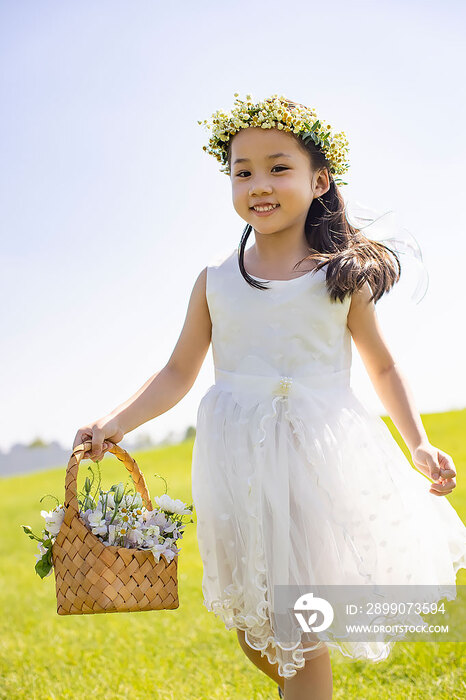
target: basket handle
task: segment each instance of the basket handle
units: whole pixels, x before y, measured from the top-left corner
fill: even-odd
[[[80,463],[84,456],[85,452],[90,452],[92,447],[92,441],[89,440],[77,445],[74,449],[67,466],[65,480],[65,501],[64,506],[66,511],[70,510],[78,515],[79,513],[79,506],[77,498],[77,476]],[[115,455],[124,465],[130,473],[136,489],[141,496],[145,507],[149,510],[153,510],[145,479],[136,462],[122,447],[108,440],[105,441],[110,445],[108,451]]]

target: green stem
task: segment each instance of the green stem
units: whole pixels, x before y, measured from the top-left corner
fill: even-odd
[[[35,539],[37,541],[42,543],[43,541],[43,539],[38,537],[31,531],[26,533],[31,539]]]
[[[108,492],[107,492],[105,497],[105,501],[103,515],[102,517],[105,518],[107,506],[108,496]]]
[[[115,502],[115,507],[113,515],[109,524],[109,525],[114,523],[113,522],[117,514],[119,503],[118,506]]]
[[[39,502],[42,502],[44,498],[49,497],[50,497],[56,500],[58,506],[60,505],[59,500],[57,497],[51,494],[46,494],[41,498]]]

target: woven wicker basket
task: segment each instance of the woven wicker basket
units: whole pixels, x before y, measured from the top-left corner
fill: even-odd
[[[151,551],[114,546],[107,546],[89,530],[79,516],[79,506],[77,498],[77,477],[79,465],[85,452],[90,452],[92,445],[90,440],[75,447],[67,467],[65,485],[64,520],[52,548],[52,558],[56,582],[57,614],[64,615],[174,609],[179,608],[177,572],[177,554],[169,563],[162,553],[158,563]],[[144,477],[134,459],[121,447],[113,443],[108,450],[121,461],[129,472],[146,508],[153,510]]]

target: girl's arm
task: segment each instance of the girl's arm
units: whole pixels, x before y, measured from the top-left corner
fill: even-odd
[[[180,401],[192,387],[202,365],[210,345],[212,325],[206,298],[206,268],[204,268],[196,280],[190,298],[183,328],[173,351],[166,365],[152,376],[146,382],[135,394],[104,417],[79,429],[74,440],[73,448],[85,440],[92,439],[92,450],[86,456],[94,461],[101,459],[106,449],[105,439],[121,440],[124,435],[146,422],[166,412]]]
[[[374,301],[370,301],[371,289],[367,281],[362,288],[353,294],[347,320],[347,324],[374,387],[393,422],[399,431],[409,450],[416,467],[435,482],[431,485],[430,492],[440,496],[450,493],[456,485],[452,477],[456,476],[453,461],[449,455],[431,445],[416,407],[414,397],[407,380],[392,354],[382,334],[376,314]]]

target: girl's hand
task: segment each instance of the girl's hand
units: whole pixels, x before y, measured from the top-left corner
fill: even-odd
[[[428,443],[424,443],[413,450],[411,454],[414,464],[420,471],[433,480],[429,492],[439,496],[446,495],[452,492],[456,485],[455,479],[456,473],[452,458],[444,452]]]
[[[78,444],[91,440],[92,444],[90,452],[85,453],[84,458],[88,458],[95,462],[101,460],[111,445],[105,441],[108,438],[113,443],[117,443],[123,439],[124,433],[120,427],[117,419],[111,416],[106,416],[93,423],[83,427],[78,430],[73,443],[73,451]]]

